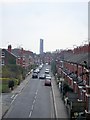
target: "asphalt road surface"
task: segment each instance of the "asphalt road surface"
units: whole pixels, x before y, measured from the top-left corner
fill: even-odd
[[[23,90],[19,94],[15,95],[10,108],[4,117],[5,118],[55,118],[54,109],[53,101],[52,92],[52,88],[48,86],[44,86],[44,79],[37,79],[27,78],[30,79],[28,83]],[[40,72],[39,75],[43,73],[44,73],[45,69],[49,66],[44,66]]]

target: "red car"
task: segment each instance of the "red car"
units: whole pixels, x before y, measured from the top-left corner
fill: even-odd
[[[47,86],[51,86],[51,80],[49,79],[45,79],[45,81],[44,85]]]

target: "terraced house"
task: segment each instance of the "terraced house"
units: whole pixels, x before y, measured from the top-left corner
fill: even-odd
[[[86,118],[90,117],[90,44],[86,44],[86,45],[75,48],[72,50],[64,50],[59,53],[58,54],[56,60],[56,64],[57,72],[60,76],[61,80],[62,92],[64,101],[68,100],[66,107],[70,110],[72,115],[78,113],[83,113]],[[63,77],[63,82],[62,80]]]

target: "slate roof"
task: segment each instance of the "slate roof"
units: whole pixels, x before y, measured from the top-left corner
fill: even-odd
[[[82,62],[87,61],[87,64],[90,65],[90,53],[83,53],[79,54],[67,53],[69,54],[65,53],[64,54],[64,60],[67,61],[76,63],[81,64],[85,64]]]

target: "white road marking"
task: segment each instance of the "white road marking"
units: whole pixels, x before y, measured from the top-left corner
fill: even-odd
[[[13,103],[18,95],[19,94],[15,95],[15,96],[12,101],[11,104]]]
[[[11,103],[11,106],[14,101],[14,98]]]
[[[34,106],[32,105],[31,111],[32,110],[33,111]]]
[[[14,94],[10,97],[13,98],[15,95]]]
[[[18,95],[19,94],[15,95],[14,100],[15,100]]]
[[[31,117],[34,107],[35,99],[34,99],[31,109],[30,113],[29,114],[29,119]]]
[[[35,98],[33,99],[36,99],[38,91],[38,88],[35,94]]]
[[[38,91],[38,88],[35,94],[37,95]]]
[[[35,99],[34,98],[33,105],[35,103]]]
[[[36,99],[37,96],[36,95],[34,99]]]
[[[35,103],[38,91],[38,88],[35,94],[35,96],[33,102],[30,113],[29,114],[29,119],[31,117],[34,107],[34,103]]]
[[[29,119],[31,117],[32,113],[32,111],[30,111],[29,115]]]

